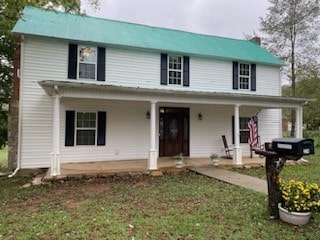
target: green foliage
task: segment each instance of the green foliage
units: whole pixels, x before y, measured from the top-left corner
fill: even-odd
[[[320,9],[319,0],[269,0],[270,4],[266,17],[260,19],[261,31],[266,34],[266,47],[272,52],[286,62],[287,66],[285,67],[283,76],[288,77],[291,82],[291,96],[296,98],[296,79],[297,71],[303,66],[312,63],[312,65],[319,60],[319,53],[318,42],[320,18]],[[292,128],[291,131],[291,136],[294,136],[295,126],[295,112],[292,108],[291,117]]]
[[[6,171],[8,164],[8,148],[7,146],[2,149],[0,149],[0,172],[2,171]]]
[[[6,145],[8,138],[8,133],[7,129],[8,123],[8,111],[1,109],[1,105],[0,107],[0,149],[1,149],[6,146]]]
[[[303,137],[306,138],[310,138],[314,140],[314,145],[315,149],[320,149],[320,131],[318,130],[316,131],[304,131],[303,133]]]
[[[296,96],[302,98],[315,99],[315,101],[308,102],[308,103],[304,108],[303,114],[304,119],[303,120],[307,127],[307,129],[314,130],[319,129],[320,125],[320,69],[315,67],[305,67],[303,71],[298,71],[298,77],[296,85]],[[286,85],[282,87],[282,95],[287,97],[291,97],[290,86]],[[283,112],[286,114],[287,118],[290,116],[290,112],[287,110]]]

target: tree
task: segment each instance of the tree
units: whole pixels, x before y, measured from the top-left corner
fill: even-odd
[[[296,97],[314,99],[316,100],[313,102],[309,102],[304,108],[304,117],[303,121],[306,125],[308,129],[313,130],[319,129],[320,125],[320,68],[313,66],[306,66],[297,71],[296,94]],[[289,84],[282,87],[282,91],[283,95],[289,97],[291,93]]]
[[[11,32],[15,24],[18,20],[21,14],[22,9],[26,6],[32,6],[43,7],[49,9],[55,9],[61,11],[80,13],[81,11],[81,0],[18,0],[1,0],[0,3],[0,114],[0,122],[1,126],[0,133],[0,148],[5,145],[1,144],[7,142],[7,130],[8,116],[7,111],[2,110],[4,105],[9,103],[9,99],[12,93],[13,71],[13,58],[15,50],[15,41],[12,32]],[[86,0],[96,9],[99,7],[99,0]]]
[[[320,12],[319,0],[269,0],[271,5],[268,9],[267,16],[260,19],[261,32],[266,33],[267,47],[269,50],[286,62],[289,66],[286,73],[291,81],[291,97],[296,97],[296,75],[297,71],[301,66],[318,60],[319,47],[318,38],[319,34]],[[295,110],[293,109],[291,114],[292,116],[292,125],[291,136],[294,136],[295,122]]]

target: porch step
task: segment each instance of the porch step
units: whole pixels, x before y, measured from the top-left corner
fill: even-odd
[[[190,170],[197,173],[226,182],[235,185],[242,187],[260,192],[266,194],[268,193],[267,185],[267,181],[250,176],[231,171],[216,167],[191,167]]]

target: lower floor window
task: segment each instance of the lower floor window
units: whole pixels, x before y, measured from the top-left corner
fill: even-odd
[[[249,123],[250,117],[239,117],[239,125],[240,139],[240,143],[248,143],[248,139],[250,135],[250,132],[248,127],[247,125],[248,121]],[[234,145],[234,138],[235,134],[234,127],[234,115],[232,118],[232,137],[233,135],[232,141]]]
[[[250,135],[250,134],[247,124],[250,120],[250,118],[248,117],[241,117],[239,118],[240,130],[240,143],[248,143],[248,139]]]
[[[76,128],[76,145],[95,145],[96,133],[96,125],[97,127],[96,120],[96,113],[94,112],[77,112],[77,116],[76,123],[77,121]]]
[[[65,146],[86,145],[106,146],[106,124],[107,116],[106,112],[102,111],[94,112],[77,112],[73,110],[66,111],[65,134]]]

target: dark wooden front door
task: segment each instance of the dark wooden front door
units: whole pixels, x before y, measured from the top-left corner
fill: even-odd
[[[160,108],[160,119],[159,124],[160,122],[159,131],[160,132],[159,139],[159,157],[168,156],[173,156],[181,153],[185,156],[189,156],[189,109],[185,108],[166,108],[162,107],[164,108]]]

